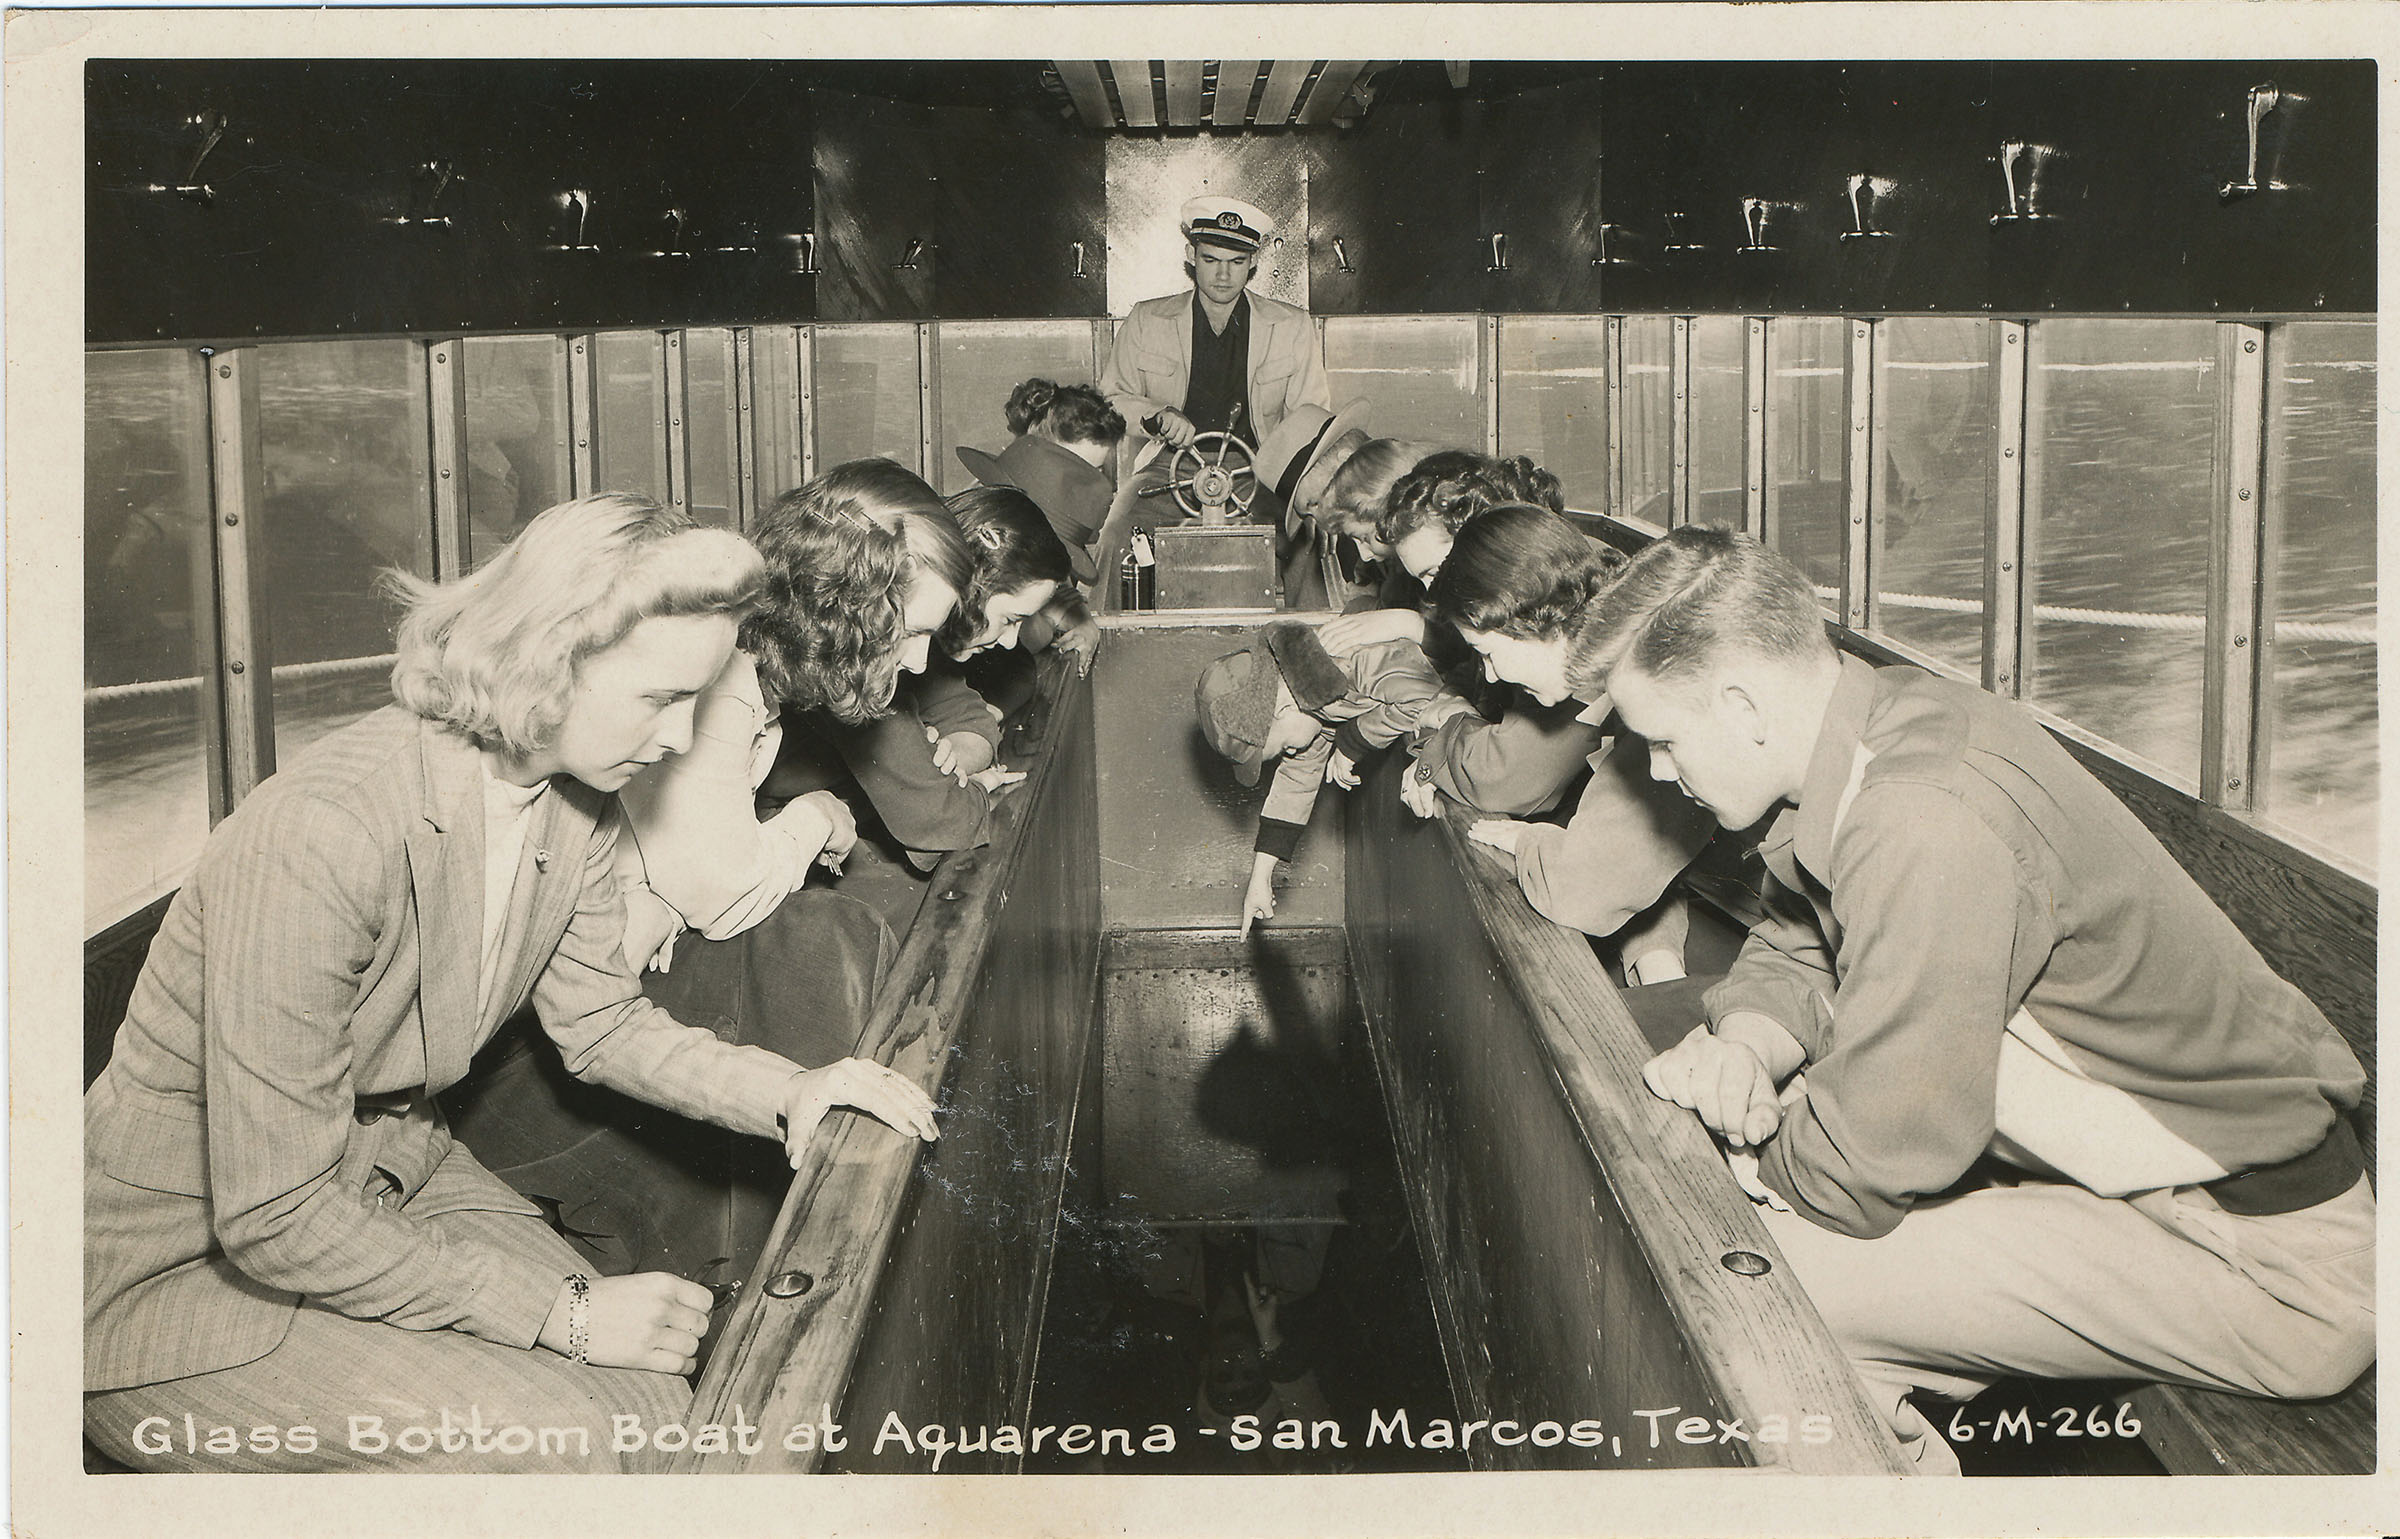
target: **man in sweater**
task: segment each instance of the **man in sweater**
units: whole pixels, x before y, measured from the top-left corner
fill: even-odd
[[[2000,1375],[2155,1378],[2269,1397],[2338,1393],[2372,1362],[2374,1205],[2348,1112],[2364,1087],[2357,1058],[2313,1004],[2277,975],[2136,818],[2018,705],[1912,668],[1877,669],[1832,649],[1806,577],[1748,537],[1687,526],[1636,559],[1576,638],[1575,683],[1603,681],[1627,724],[1652,744],[1652,768],[1736,829],[1781,809],[1765,844],[1769,913],[1706,1003],[1707,1021],[1647,1066],[1650,1088],[1701,1115],[1769,1206],[1768,1226],[1910,1454],[1927,1471],[1956,1471],[1956,1459],[1908,1393],[1966,1398]]]

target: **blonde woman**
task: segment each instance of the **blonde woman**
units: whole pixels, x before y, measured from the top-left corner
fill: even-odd
[[[710,1299],[704,1287],[662,1272],[592,1277],[576,1252],[448,1131],[432,1097],[456,1081],[496,1026],[528,999],[574,1075],[742,1133],[779,1140],[796,1163],[827,1108],[854,1105],[913,1137],[936,1137],[930,1099],[905,1077],[854,1059],[813,1070],[679,1023],[644,998],[623,958],[612,792],[689,741],[694,700],[723,666],[760,574],[747,544],[638,499],[607,495],[553,507],[472,577],[440,586],[404,579],[394,705],[341,730],[261,786],[216,830],[153,943],[109,1065],[86,1097],[86,1434],[118,1461],[150,1470],[616,1470],[611,1415],[678,1419]]]

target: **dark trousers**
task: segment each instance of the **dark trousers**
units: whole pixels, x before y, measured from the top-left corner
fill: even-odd
[[[608,1089],[576,1082],[533,1022],[507,1027],[463,1083],[443,1097],[453,1131],[488,1169],[542,1207],[562,1236],[601,1274],[662,1270],[719,1287],[721,1299],[752,1270],[788,1185],[791,1170],[776,1141],[701,1124]],[[898,949],[892,929],[873,906],[837,893],[810,890],[792,895],[761,925],[721,942],[688,933],[677,945],[669,972],[645,976],[645,992],[679,1020],[733,1043],[766,1047],[810,1068],[849,1056],[866,1022],[877,983]]]

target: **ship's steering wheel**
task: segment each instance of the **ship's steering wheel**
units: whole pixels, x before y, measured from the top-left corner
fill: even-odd
[[[1156,491],[1171,491],[1186,514],[1207,523],[1225,523],[1246,517],[1256,494],[1257,484],[1251,449],[1240,439],[1225,431],[1199,434],[1190,443],[1176,450],[1168,470],[1166,484]]]

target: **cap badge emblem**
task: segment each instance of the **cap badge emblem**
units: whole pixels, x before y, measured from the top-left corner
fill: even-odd
[[[1241,217],[1237,211],[1227,210],[1219,214],[1216,221],[1220,228],[1231,230],[1241,228]]]

